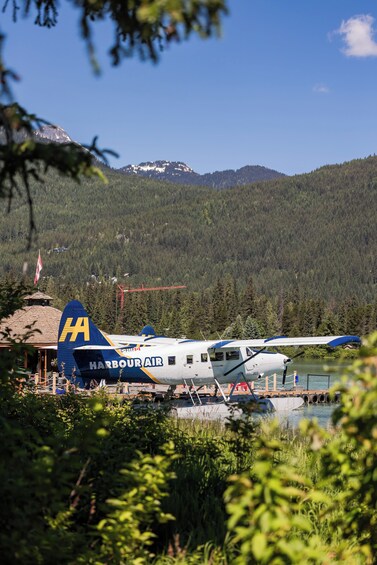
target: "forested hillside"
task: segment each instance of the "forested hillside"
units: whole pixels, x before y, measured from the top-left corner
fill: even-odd
[[[377,214],[377,157],[372,157],[336,166],[327,166],[309,174],[285,178],[217,192],[205,187],[176,185],[130,176],[107,170],[108,185],[90,179],[77,184],[52,174],[45,178],[45,184],[32,186],[38,230],[37,246],[41,249],[44,266],[42,275],[76,283],[89,281],[92,274],[109,279],[113,276],[133,286],[140,284],[185,284],[192,290],[205,290],[228,275],[233,276],[241,289],[252,275],[256,292],[274,298],[284,292],[296,293],[300,299],[324,299],[339,302],[354,296],[366,303],[374,301],[377,284],[377,231],[375,225]],[[29,260],[29,275],[32,280],[37,252],[25,253],[28,229],[27,203],[14,199],[11,214],[2,216],[0,231],[0,246],[3,271],[21,275],[24,259]],[[122,279],[123,273],[130,273],[130,278]]]

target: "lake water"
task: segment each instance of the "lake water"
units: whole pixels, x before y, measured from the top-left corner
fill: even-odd
[[[309,390],[323,390],[333,386],[345,373],[350,365],[351,364],[338,361],[308,360],[297,360],[297,362],[294,361],[289,367],[288,373],[294,372],[295,370],[299,378],[299,386]]]
[[[324,428],[329,427],[331,420],[331,416],[337,405],[338,404],[316,404],[312,405],[305,405],[301,408],[287,413],[275,413],[270,417],[277,417],[282,425],[288,428],[297,428],[301,420],[307,418],[309,419],[316,418],[320,426]]]
[[[324,390],[334,385],[347,370],[350,364],[338,361],[308,360],[297,360],[297,362],[293,362],[290,368],[289,372],[296,371],[299,378],[298,386],[303,387],[304,390]],[[331,415],[338,404],[332,403],[323,403],[319,404],[308,404],[298,409],[286,414],[276,414],[283,425],[294,428],[297,427],[300,421],[305,418],[316,418],[321,426],[325,428],[329,426],[331,419]]]

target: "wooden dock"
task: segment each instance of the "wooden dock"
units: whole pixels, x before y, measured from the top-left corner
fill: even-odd
[[[338,403],[340,400],[340,392],[330,395],[329,390],[304,390],[301,386],[294,389],[260,390],[254,390],[259,399],[278,398],[291,398],[295,397],[302,398],[306,404],[323,404]],[[137,387],[137,385],[129,385],[126,390],[121,391],[124,397],[134,398],[138,396],[148,396],[151,398],[162,399],[167,387],[162,387],[161,385]],[[178,386],[172,398],[176,400],[184,400],[189,398],[189,393],[184,387]],[[243,390],[236,390],[232,395],[232,400],[237,401],[238,399],[244,401],[251,397],[250,392]],[[205,390],[200,391],[199,396],[204,399],[213,395],[214,391],[211,387],[205,387]],[[225,392],[230,393],[230,388]],[[192,392],[193,398],[196,394]],[[220,396],[218,392],[217,396]]]
[[[274,398],[289,398],[296,397],[303,398],[305,404],[322,404],[335,403],[340,401],[340,392],[330,395],[329,388],[315,389],[309,389],[309,379],[307,379],[307,387],[299,386],[295,386],[295,373],[292,379],[285,388],[279,384],[275,375],[251,383],[251,388],[259,398],[263,399]],[[106,385],[106,390],[112,395],[120,396],[131,399],[138,397],[162,399],[167,392],[168,386],[155,384],[137,384],[119,383],[115,385]],[[36,382],[35,387],[36,391],[42,393],[59,394],[70,391],[70,383],[64,378],[64,384],[58,382],[58,376],[55,372],[51,378],[51,382],[44,386]],[[231,396],[236,402],[238,398],[244,400],[251,395],[246,383],[239,383]],[[189,397],[188,387],[182,385],[178,385],[172,397],[175,399],[184,399]],[[205,386],[201,388],[199,395],[203,397],[208,397],[213,395],[215,391],[214,386]],[[232,387],[230,385],[224,389],[225,394],[229,395]],[[327,377],[327,375],[319,375],[322,377]],[[91,391],[85,391],[87,395]],[[191,392],[195,397],[195,391]]]

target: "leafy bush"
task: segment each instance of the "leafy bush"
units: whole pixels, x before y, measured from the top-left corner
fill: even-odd
[[[377,561],[377,363],[377,332],[362,347],[359,359],[337,387],[341,392],[341,405],[334,411],[332,429],[324,430],[314,421],[302,421],[299,431],[281,429],[277,422],[266,421],[261,425],[248,415],[227,425],[176,421],[167,412],[147,405],[139,407],[111,398],[102,392],[89,397],[76,394],[60,396],[41,396],[22,388],[14,371],[25,344],[16,340],[10,350],[0,358],[0,429],[3,440],[0,445],[0,545],[2,563],[74,563],[201,564],[326,563],[369,564]],[[16,298],[8,303],[18,304]]]

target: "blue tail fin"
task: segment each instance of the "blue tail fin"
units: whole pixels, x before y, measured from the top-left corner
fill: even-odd
[[[58,368],[59,372],[64,374],[68,379],[80,379],[80,371],[74,359],[73,354],[74,349],[86,345],[91,345],[108,346],[112,344],[106,337],[95,325],[89,317],[85,309],[79,301],[73,300],[67,304],[63,311],[59,327],[58,340]],[[78,382],[79,386],[82,383]]]
[[[156,336],[156,335],[155,331],[151,325],[148,325],[144,326],[138,335],[141,336]]]

